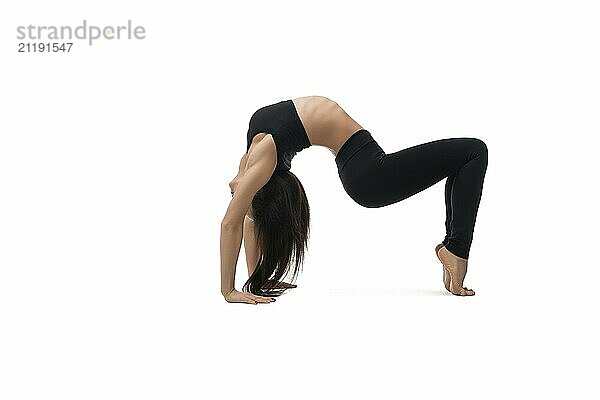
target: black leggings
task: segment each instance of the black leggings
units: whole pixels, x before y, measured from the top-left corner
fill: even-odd
[[[367,130],[361,129],[353,134],[342,146],[335,158],[339,176],[345,190],[354,201],[362,206],[372,208],[385,206],[405,199],[435,184],[444,178],[448,178],[445,187],[446,219],[446,234],[443,243],[449,251],[460,257],[468,259],[488,161],[486,144],[482,140],[475,138],[455,138],[441,139],[407,148],[387,155]]]

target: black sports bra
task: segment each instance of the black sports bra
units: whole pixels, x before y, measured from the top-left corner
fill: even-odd
[[[292,158],[300,151],[311,146],[310,140],[302,123],[292,100],[290,99],[259,108],[251,117],[249,123],[249,128],[247,134],[247,152],[250,147],[253,137],[257,134],[263,132],[270,133],[274,140],[277,152],[277,163],[276,170],[290,170]]]

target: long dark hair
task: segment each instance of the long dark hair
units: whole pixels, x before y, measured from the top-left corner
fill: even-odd
[[[275,170],[268,182],[255,194],[252,203],[252,211],[257,243],[260,253],[257,265],[253,273],[243,286],[242,291],[264,296],[278,296],[284,293],[287,288],[277,286],[279,282],[289,278],[293,283],[301,269],[310,229],[310,213],[309,204],[303,186],[299,180],[292,172],[283,170]]]

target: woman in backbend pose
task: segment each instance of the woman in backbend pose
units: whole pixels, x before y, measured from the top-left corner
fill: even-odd
[[[247,134],[247,152],[241,157],[238,173],[229,184],[232,197],[221,225],[220,251],[221,255],[221,291],[227,302],[268,303],[287,289],[297,287],[292,283],[285,282],[285,278],[295,279],[302,263],[309,233],[309,206],[302,184],[290,170],[291,162],[296,153],[310,146],[328,147],[335,157],[339,176],[346,193],[359,205],[370,208],[387,206],[407,198],[431,186],[445,178],[446,232],[444,240],[434,248],[443,269],[443,281],[446,289],[454,295],[465,296],[475,295],[474,291],[463,286],[471,244],[487,166],[487,146],[482,140],[475,138],[447,138],[421,144],[391,153],[386,153],[373,138],[370,133],[348,115],[335,101],[321,96],[307,96],[281,101],[258,109],[251,117]],[[249,276],[241,291],[235,289],[233,278],[243,237]]]

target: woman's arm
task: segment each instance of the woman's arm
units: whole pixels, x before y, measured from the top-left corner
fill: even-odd
[[[240,180],[234,193],[221,224],[220,252],[221,256],[221,291],[227,302],[263,303],[275,300],[271,298],[258,296],[249,293],[243,293],[235,290],[235,272],[243,235],[243,223],[244,217],[250,207],[253,198],[256,193],[270,178],[276,164],[276,153],[272,151],[257,151],[257,158],[248,161],[249,166]]]

